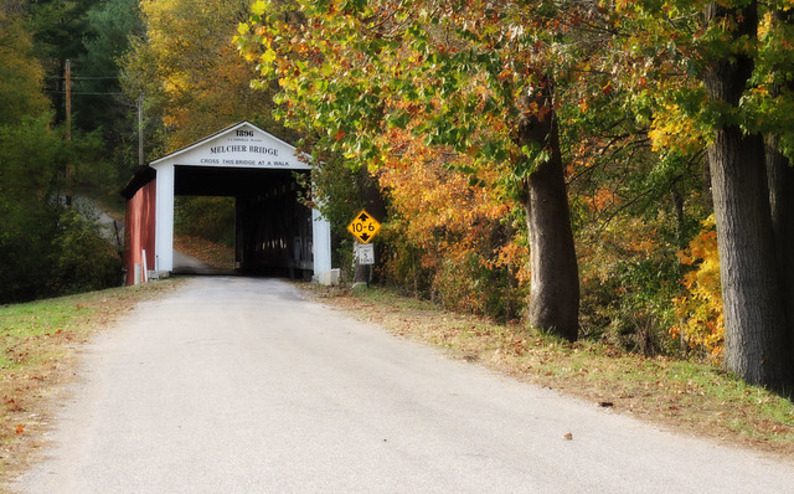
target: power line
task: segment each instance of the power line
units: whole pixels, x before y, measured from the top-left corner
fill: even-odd
[[[72,91],[71,94],[80,96],[85,95],[92,95],[96,96],[103,95],[111,95],[120,96],[126,94],[122,92],[84,92]],[[52,94],[66,94],[66,92],[61,90],[45,90],[44,92]]]
[[[71,80],[116,80],[120,78],[117,76],[73,76]],[[46,79],[55,79],[62,80],[64,76],[47,76]]]

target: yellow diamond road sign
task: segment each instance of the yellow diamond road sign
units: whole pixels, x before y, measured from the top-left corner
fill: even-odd
[[[369,244],[376,235],[377,235],[381,228],[381,224],[365,210],[362,210],[350,223],[347,228],[350,233],[360,242],[364,244]]]

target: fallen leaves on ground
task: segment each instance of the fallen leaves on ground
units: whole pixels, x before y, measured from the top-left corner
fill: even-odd
[[[534,333],[519,325],[502,325],[474,316],[446,312],[428,302],[400,296],[387,290],[376,288],[357,295],[338,287],[331,289],[311,288],[323,300],[360,318],[384,326],[394,334],[442,347],[456,358],[481,364],[505,374],[582,398],[603,408],[613,408],[667,427],[788,456],[794,458],[794,404],[762,389],[747,386],[713,366],[677,360],[669,357],[643,357],[606,344],[584,341],[570,343]]]

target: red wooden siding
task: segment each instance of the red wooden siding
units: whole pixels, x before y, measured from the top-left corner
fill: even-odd
[[[142,250],[146,249],[147,265],[149,270],[155,270],[155,218],[156,180],[152,180],[139,188],[127,202],[125,225],[126,244],[125,261],[127,270],[126,281],[127,286],[135,283],[135,264],[143,265]]]

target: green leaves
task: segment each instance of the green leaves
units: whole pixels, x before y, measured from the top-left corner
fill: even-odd
[[[41,115],[48,109],[48,102],[42,93],[44,74],[41,64],[33,58],[33,48],[31,36],[25,29],[22,19],[8,16],[0,5],[0,70],[0,125],[17,123],[27,116]]]

